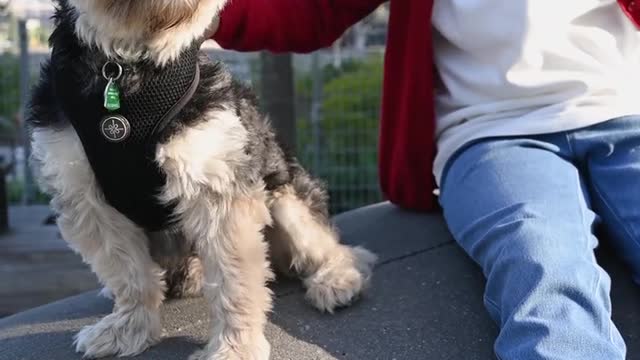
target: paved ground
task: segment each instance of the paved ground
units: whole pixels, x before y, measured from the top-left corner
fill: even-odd
[[[47,206],[29,206],[27,207],[11,207],[9,212],[10,232],[0,236],[0,317],[41,305],[89,290],[97,287],[96,279],[82,262],[79,256],[72,252],[67,245],[59,236],[56,227],[43,224],[44,219],[50,214]]]
[[[298,282],[280,281],[273,286],[277,296],[276,305],[266,334],[273,347],[273,360],[388,360],[451,359],[478,360],[493,359],[492,346],[497,330],[484,311],[482,304],[482,277],[478,269],[452,241],[439,217],[410,214],[382,205],[350,213],[338,218],[337,222],[346,241],[365,245],[379,254],[381,258],[375,273],[371,291],[357,304],[332,316],[318,314],[306,304]],[[112,303],[91,292],[73,298],[0,320],[0,360],[80,360],[71,347],[72,337],[81,326],[93,323],[110,311]],[[136,358],[142,360],[170,360],[185,359],[206,340],[207,318],[206,307],[199,298],[171,302],[163,306],[163,320],[166,336],[161,343]],[[631,284],[628,274],[609,253],[602,253],[599,258],[613,278],[614,319],[628,343],[630,360],[640,360],[640,290]]]

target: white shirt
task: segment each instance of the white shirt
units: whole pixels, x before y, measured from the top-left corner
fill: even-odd
[[[438,151],[434,166],[434,174],[439,184],[445,163],[457,150],[469,141],[485,137],[541,134],[580,128],[621,116],[640,113],[640,35],[615,0],[435,0],[433,17],[435,62],[443,85],[436,92],[437,143]]]

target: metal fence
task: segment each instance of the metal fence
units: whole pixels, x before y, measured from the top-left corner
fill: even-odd
[[[313,174],[327,181],[331,197],[331,213],[338,213],[379,201],[381,197],[378,186],[377,163],[378,124],[381,86],[382,80],[382,56],[378,51],[374,51],[347,57],[341,56],[340,64],[336,65],[331,53],[324,52],[299,57],[297,64],[306,61],[312,65],[306,69],[298,65],[295,79],[297,127],[297,152],[301,161]]]
[[[311,54],[293,56],[294,95],[296,131],[296,151],[301,162],[311,173],[323,179],[328,185],[331,197],[331,213],[337,213],[380,201],[381,197],[378,186],[377,161],[378,125],[382,76],[382,47],[379,40],[384,37],[377,32],[378,47],[369,47],[352,50],[345,48],[328,49]],[[0,160],[13,161],[16,165],[8,176],[9,196],[10,202],[46,200],[36,192],[30,195],[25,193],[25,175],[29,175],[24,166],[25,151],[21,129],[21,108],[20,73],[26,66],[31,84],[36,80],[40,63],[49,55],[45,48],[30,49],[28,58],[20,58],[19,46],[0,48]],[[223,60],[235,76],[254,85],[261,82],[259,53],[243,54],[212,49],[208,49],[211,58]]]

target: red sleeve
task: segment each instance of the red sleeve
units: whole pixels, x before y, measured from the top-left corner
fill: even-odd
[[[213,38],[221,47],[231,50],[244,51],[267,50],[273,52],[308,52],[329,46],[345,32],[349,27],[369,14],[387,0],[230,0],[221,13],[219,26]]]

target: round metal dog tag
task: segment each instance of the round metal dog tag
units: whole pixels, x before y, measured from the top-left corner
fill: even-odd
[[[110,115],[105,117],[100,124],[100,129],[102,134],[108,141],[115,142],[119,142],[123,141],[129,137],[131,130],[129,121],[124,117],[120,115]]]

